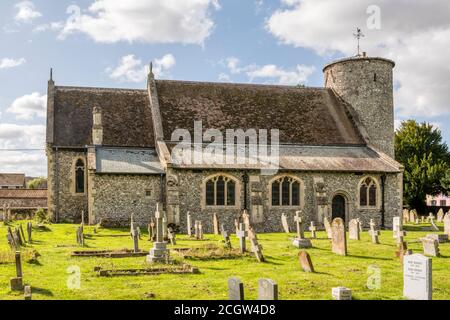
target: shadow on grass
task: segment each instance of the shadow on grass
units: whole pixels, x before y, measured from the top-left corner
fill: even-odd
[[[370,256],[366,256],[356,255],[348,254],[347,257],[356,258],[364,259],[369,260],[375,260],[390,261],[394,259],[386,258],[374,257]]]
[[[32,287],[32,290],[33,294],[40,294],[46,296],[53,296],[53,295],[52,291],[45,289],[36,287]]]

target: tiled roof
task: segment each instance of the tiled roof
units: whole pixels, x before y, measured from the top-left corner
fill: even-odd
[[[10,186],[14,187],[18,186],[23,187],[25,186],[25,174],[16,174],[0,173],[0,186]]]
[[[39,189],[40,190],[26,189],[0,189],[0,198],[10,198],[21,199],[25,198],[40,199],[46,199],[47,197],[47,190]]]
[[[122,174],[159,174],[164,173],[155,150],[153,149],[143,149],[99,148],[96,151],[96,172],[99,173]]]

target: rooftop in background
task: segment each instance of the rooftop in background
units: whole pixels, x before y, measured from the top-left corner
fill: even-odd
[[[25,178],[25,174],[13,173],[0,173],[0,188],[4,189],[6,188],[11,189],[24,188],[26,187]]]

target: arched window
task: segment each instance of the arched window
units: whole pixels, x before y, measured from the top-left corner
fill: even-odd
[[[205,192],[206,206],[236,206],[236,182],[229,177],[220,175],[221,176],[216,176],[206,181]]]
[[[75,193],[80,194],[86,193],[85,192],[85,165],[83,160],[80,159],[76,161],[75,167]]]
[[[272,182],[271,187],[272,202],[272,206],[300,206],[300,182],[292,177],[281,177]]]
[[[378,187],[376,181],[372,178],[369,177],[364,180],[361,182],[359,193],[360,191],[360,206],[363,207],[376,207],[377,205],[377,201]]]

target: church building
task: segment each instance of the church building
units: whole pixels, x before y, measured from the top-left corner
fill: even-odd
[[[341,217],[347,222],[359,217],[367,229],[372,218],[380,227],[391,227],[393,216],[401,216],[403,189],[403,167],[394,160],[393,61],[364,55],[332,62],[324,68],[324,87],[314,87],[157,80],[150,69],[146,89],[123,89],[56,86],[51,76],[48,85],[48,101],[46,151],[48,159],[48,210],[54,222],[79,222],[83,211],[87,222],[113,227],[129,225],[131,213],[140,225],[148,224],[159,202],[167,215],[168,221],[186,231],[186,216],[189,211],[193,220],[201,220],[206,232],[211,232],[214,212],[228,231],[234,230],[234,221],[246,209],[257,232],[282,232],[281,215],[285,213],[294,227],[293,215],[300,210],[306,224]],[[263,174],[260,166],[247,163],[222,164],[174,162],[174,152],[177,142],[172,139],[175,131],[182,129],[194,136],[195,123],[200,121],[204,130],[213,129],[224,132],[229,129],[279,130],[278,170],[273,175]]]

